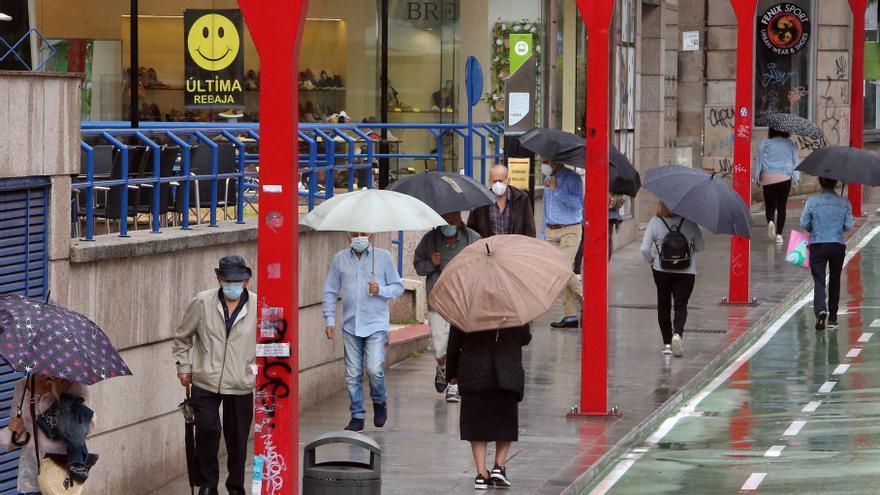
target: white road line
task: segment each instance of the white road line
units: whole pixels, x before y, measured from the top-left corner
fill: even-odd
[[[839,364],[835,369],[832,374],[835,375],[842,375],[846,373],[850,367],[850,365],[848,364]]]
[[[796,436],[805,425],[807,421],[801,420],[793,421],[783,434],[783,436]]]
[[[757,490],[760,485],[766,476],[766,473],[752,473],[750,477],[747,480],[742,486],[741,490],[746,491],[752,491]]]
[[[764,457],[780,457],[780,456],[782,452],[785,447],[784,445],[776,445],[771,447],[765,452]]]
[[[651,434],[645,442],[649,448],[662,440],[682,418],[687,417],[694,411],[701,401],[713,392],[732,376],[743,364],[747,362],[772,339],[775,334],[805,306],[813,300],[811,293],[795,303],[767,328],[762,336],[726,368],[702,390],[682,405],[681,409],[673,416],[666,419],[655,432]],[[636,461],[636,459],[627,459],[619,462],[605,478],[590,491],[591,495],[604,495],[616,484]],[[855,255],[872,241],[880,232],[880,225],[866,235],[847,255],[844,261],[844,267],[852,260]],[[766,473],[759,473],[761,482]],[[834,386],[834,381],[828,391]]]
[[[837,382],[833,381],[827,381],[819,388],[818,393],[822,394],[826,394],[831,392],[834,388]]]
[[[861,348],[855,347],[857,348],[851,348],[845,357],[850,358],[855,358],[859,356],[862,350],[862,348]]]
[[[870,327],[873,328],[880,328],[880,319],[876,319],[871,323]]]
[[[816,411],[820,405],[821,405],[822,401],[812,401],[807,404],[806,404],[802,410],[802,412],[807,413],[812,413]]]
[[[862,343],[866,343],[869,342],[873,335],[873,333],[869,332],[865,332],[859,337],[858,342]]]

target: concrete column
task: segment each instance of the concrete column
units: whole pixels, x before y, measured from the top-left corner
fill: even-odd
[[[678,52],[677,91],[677,145],[690,146],[692,150],[691,163],[700,164],[703,151],[702,142],[704,108],[706,103],[706,64],[708,45],[707,0],[679,0],[678,23],[680,32],[697,31],[700,35],[700,50],[693,52]]]
[[[642,173],[663,163],[665,142],[665,127],[664,123],[665,107],[666,42],[664,38],[664,7],[641,3],[641,27],[638,45],[640,64],[638,94],[636,146],[637,145],[637,165]],[[647,222],[654,213],[656,202],[653,196],[643,194],[637,199],[634,214],[637,223]]]

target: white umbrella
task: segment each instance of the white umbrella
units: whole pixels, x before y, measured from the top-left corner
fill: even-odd
[[[411,196],[387,190],[369,189],[336,195],[318,206],[302,218],[299,224],[315,230],[322,231],[360,232],[369,233],[415,230],[429,230],[448,223],[425,203]]]

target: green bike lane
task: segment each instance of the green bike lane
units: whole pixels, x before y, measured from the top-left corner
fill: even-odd
[[[880,227],[872,229],[850,253],[843,273],[839,329],[815,332],[811,293],[796,302],[766,328],[758,338],[651,433],[643,443],[625,454],[582,493],[603,494],[625,494],[804,493],[867,494],[880,493],[880,235]]]

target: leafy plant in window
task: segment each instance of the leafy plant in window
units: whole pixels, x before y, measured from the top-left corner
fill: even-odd
[[[536,82],[536,98],[539,102],[542,96],[541,79],[541,59],[542,55],[541,38],[541,23],[524,19],[519,21],[509,22],[496,22],[492,30],[491,61],[491,81],[490,89],[484,97],[490,108],[490,120],[495,121],[504,121],[506,79],[509,75],[509,55],[510,51],[509,38],[510,34],[533,34],[534,55],[537,63]],[[540,111],[540,105],[537,105],[536,111]],[[536,120],[540,121],[539,113]]]

